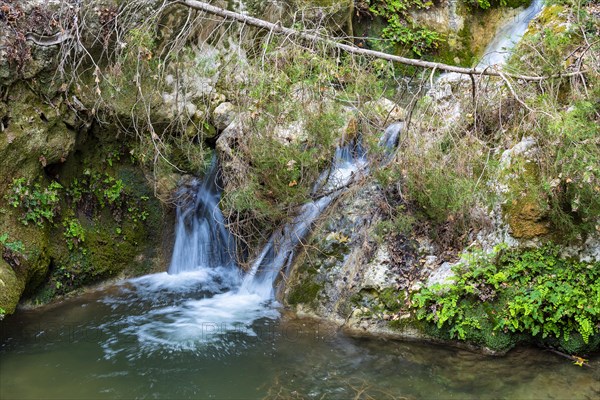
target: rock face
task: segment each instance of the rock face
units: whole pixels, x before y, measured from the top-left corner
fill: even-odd
[[[19,13],[21,19],[0,19],[0,177],[0,235],[3,239],[0,248],[0,314],[12,313],[20,299],[29,298],[35,303],[45,303],[58,296],[110,277],[126,274],[146,273],[163,262],[163,211],[146,179],[145,171],[132,161],[136,142],[119,136],[119,128],[107,123],[99,126],[92,115],[95,99],[88,103],[79,90],[67,91],[69,86],[61,84],[56,64],[57,46],[42,46],[29,41],[21,43],[24,58],[17,60],[14,55],[5,56],[18,45],[17,29],[26,28],[30,18],[53,18],[52,13],[63,2],[30,1],[11,4],[8,13]],[[109,6],[115,2],[106,1],[98,4]]]
[[[437,257],[432,255],[433,247],[417,240],[398,236],[385,241],[373,232],[383,217],[379,205],[385,202],[380,188],[374,184],[366,184],[341,198],[318,223],[312,238],[298,256],[280,293],[284,302],[293,307],[301,315],[326,319],[355,334],[371,334],[401,338],[425,338],[424,334],[407,325],[390,324],[394,312],[404,305],[405,295],[412,287],[437,268]]]
[[[145,178],[143,171],[131,164],[126,145],[111,134],[100,132],[88,123],[84,114],[76,115],[66,99],[59,95],[42,99],[23,85],[17,83],[8,88],[9,93],[0,119],[6,122],[0,136],[0,168],[2,180],[0,187],[0,232],[7,237],[1,248],[2,260],[0,264],[0,308],[10,314],[23,296],[34,298],[34,302],[48,302],[55,296],[121,273],[133,274],[148,272],[161,262],[162,222],[162,211]]]
[[[499,29],[518,14],[528,2],[515,2],[508,7],[497,7],[483,10],[468,6],[465,2],[457,0],[447,0],[426,9],[409,11],[411,16],[417,24],[422,25],[444,35],[446,39],[439,50],[439,56],[446,63],[470,66],[476,58],[481,57],[484,50]]]

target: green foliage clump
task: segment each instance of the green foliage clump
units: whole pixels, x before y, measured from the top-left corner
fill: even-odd
[[[77,219],[67,219],[63,221],[63,225],[65,229],[63,233],[64,236],[67,241],[67,245],[70,251],[74,249],[74,248],[79,246],[79,244],[85,241],[85,232],[83,228]]]
[[[370,5],[369,10],[375,15],[382,17],[387,21],[387,25],[382,32],[382,37],[391,41],[392,43],[407,46],[416,54],[420,56],[425,52],[433,50],[437,48],[442,38],[440,34],[432,30],[418,26],[411,21],[408,12],[411,9],[429,8],[434,4],[429,0],[393,0],[389,1],[377,0],[369,0]]]
[[[24,244],[19,240],[14,241],[10,241],[8,233],[3,233],[0,237],[0,242],[3,246],[11,251],[16,253],[23,254],[25,250]]]
[[[532,0],[467,0],[467,3],[475,7],[485,10],[494,7],[508,7],[515,8],[523,6],[524,7],[528,6]]]
[[[378,238],[382,240],[389,235],[398,234],[406,235],[410,233],[416,221],[415,217],[407,211],[405,205],[400,205],[395,208],[394,212],[390,217],[390,219],[382,220],[376,224],[374,232]]]
[[[103,192],[103,197],[107,200],[109,204],[114,204],[121,198],[123,191],[123,183],[121,179],[115,179],[111,176],[107,176],[103,181],[105,185]],[[101,200],[101,198],[98,199]]]
[[[39,226],[43,226],[44,221],[52,222],[56,212],[60,200],[59,193],[63,186],[53,180],[46,188],[42,188],[38,183],[32,185],[23,178],[14,178],[10,189],[11,193],[6,196],[10,205],[15,208],[21,208],[25,211],[21,221],[26,226],[30,221]]]
[[[403,157],[396,166],[406,199],[422,219],[432,224],[433,234],[440,230],[451,239],[439,237],[444,241],[456,242],[463,232],[481,226],[480,216],[475,212],[478,206],[487,206],[494,203],[494,194],[485,188],[485,183],[494,176],[498,162],[489,156],[491,150],[486,143],[469,136],[461,137],[452,133],[446,133],[427,144],[417,131],[405,146],[411,146],[403,152]]]
[[[600,334],[600,264],[573,261],[560,257],[558,248],[549,245],[535,250],[517,251],[499,245],[491,255],[476,252],[466,255],[465,261],[454,268],[455,275],[450,283],[439,284],[423,288],[411,296],[417,319],[434,323],[438,329],[447,329],[450,337],[464,340],[473,336],[472,332],[486,330],[488,335],[525,335],[536,338],[560,338],[567,342],[574,334],[579,334],[586,345],[592,336]]]

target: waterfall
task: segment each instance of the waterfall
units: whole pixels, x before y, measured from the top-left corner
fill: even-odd
[[[389,125],[385,130],[381,138],[380,137],[379,145],[385,149],[389,153],[393,151],[397,147],[399,140],[399,136],[401,132],[404,128],[404,122],[400,121],[401,122],[396,122]]]
[[[195,180],[179,190],[178,197],[176,238],[171,262],[168,270],[169,274],[177,274],[202,268],[234,267],[235,244],[233,239],[225,227],[224,218],[218,206],[220,198],[219,171],[216,159],[213,159],[210,169],[202,181]]]
[[[320,197],[303,205],[298,214],[292,221],[274,232],[268,242],[254,262],[250,271],[244,279],[240,290],[244,292],[257,293],[262,299],[269,299],[274,297],[274,284],[279,272],[288,268],[294,257],[294,251],[310,231],[311,226],[316,220],[340,193],[341,189],[347,185],[352,179],[365,170],[366,162],[361,146],[352,143],[336,150],[335,157],[331,167],[321,175],[313,189],[313,194],[320,193],[326,193]]]
[[[476,67],[479,69],[484,69],[488,67],[503,65],[509,57],[514,47],[522,37],[526,31],[531,20],[537,16],[544,7],[544,0],[533,0],[529,7],[523,10],[507,23],[501,27],[486,48],[482,57]],[[437,83],[459,81],[468,79],[465,75],[453,72],[441,73],[436,80]]]
[[[517,15],[497,32],[494,38],[488,45],[481,60],[477,66],[479,68],[483,68],[495,65],[501,65],[505,63],[515,45],[519,41],[526,31],[530,21],[543,9],[544,0],[533,0],[529,7],[525,9]]]
[[[225,227],[224,218],[218,207],[220,195],[219,169],[215,160],[203,180],[194,180],[180,188],[178,195],[176,238],[169,271],[127,280],[125,302],[152,304],[149,311],[101,326],[106,331],[120,331],[122,340],[109,340],[103,345],[106,357],[110,358],[129,348],[126,341],[133,337],[139,348],[130,357],[138,357],[140,353],[167,351],[205,351],[206,346],[228,346],[229,341],[239,341],[259,334],[266,321],[277,319],[280,315],[274,287],[280,272],[286,273],[292,262],[297,248],[308,235],[316,220],[353,180],[362,177],[369,168],[359,140],[338,148],[330,168],[322,173],[311,193],[312,200],[303,205],[289,222],[275,230],[244,277],[235,262],[234,240]],[[397,143],[401,125],[392,125],[383,136],[380,143],[383,147],[393,146]],[[118,299],[109,299],[110,307],[118,307]]]
[[[272,300],[274,296],[274,283],[281,270],[290,265],[294,255],[294,251],[309,232],[312,225],[328,206],[340,193],[340,189],[347,185],[366,165],[366,161],[361,146],[352,143],[337,149],[331,167],[321,175],[313,189],[314,200],[303,205],[296,216],[287,224],[277,229],[271,236],[240,285],[235,291],[240,294],[257,296],[264,301]],[[176,238],[169,274],[177,274],[205,269],[226,268],[237,268],[234,260],[235,248],[234,240],[226,229],[224,218],[218,206],[220,196],[219,173],[218,164],[214,160],[211,168],[202,181],[195,180],[179,190],[178,199]],[[393,128],[394,136],[390,138],[384,135],[382,144],[386,146],[397,141],[398,128]]]

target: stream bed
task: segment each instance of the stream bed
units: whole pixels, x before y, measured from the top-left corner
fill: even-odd
[[[177,275],[157,274],[125,281],[52,305],[33,310],[21,310],[0,323],[0,399],[198,398],[233,399],[289,398],[328,399],[370,398],[379,399],[504,399],[597,399],[600,395],[600,356],[591,357],[589,368],[576,366],[555,354],[532,348],[519,348],[502,357],[491,357],[449,347],[419,343],[350,338],[319,323],[281,317],[281,307],[275,302],[264,302],[258,297],[228,290],[222,271],[209,274],[203,271]]]

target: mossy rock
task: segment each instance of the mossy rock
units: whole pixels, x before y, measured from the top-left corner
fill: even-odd
[[[32,180],[43,174],[43,166],[63,161],[67,158],[74,148],[77,133],[67,128],[63,121],[63,114],[66,110],[60,99],[55,99],[56,104],[52,105],[41,101],[38,96],[22,84],[12,86],[9,90],[8,103],[8,113],[0,117],[6,120],[8,125],[0,137],[0,195],[3,195],[14,177],[23,177]]]
[[[536,162],[518,155],[503,172],[501,179],[506,183],[508,191],[505,195],[507,201],[503,206],[504,216],[511,229],[512,237],[524,239],[529,239],[550,233],[549,208],[547,199],[541,187],[540,168]]]
[[[12,314],[14,311],[24,289],[25,288],[24,281],[17,276],[15,272],[7,262],[0,258],[0,307],[4,310],[6,314]]]
[[[557,340],[552,340],[548,343],[553,346],[561,349],[565,352],[569,354],[573,354],[584,355],[600,350],[600,334],[593,335],[589,338],[587,343],[585,343],[582,336],[578,333],[573,333],[569,336],[568,340],[564,338],[564,336]]]
[[[294,286],[290,288],[290,291],[287,297],[287,302],[291,305],[297,305],[301,304],[308,305],[312,305],[317,301],[319,293],[322,289],[322,285],[315,282],[310,279],[300,279],[298,283]]]
[[[507,220],[510,226],[512,235],[516,238],[529,239],[539,236],[545,235],[550,232],[550,224],[547,218],[548,212],[547,208],[543,208],[539,203],[539,199],[524,198],[515,201],[507,207]]]

